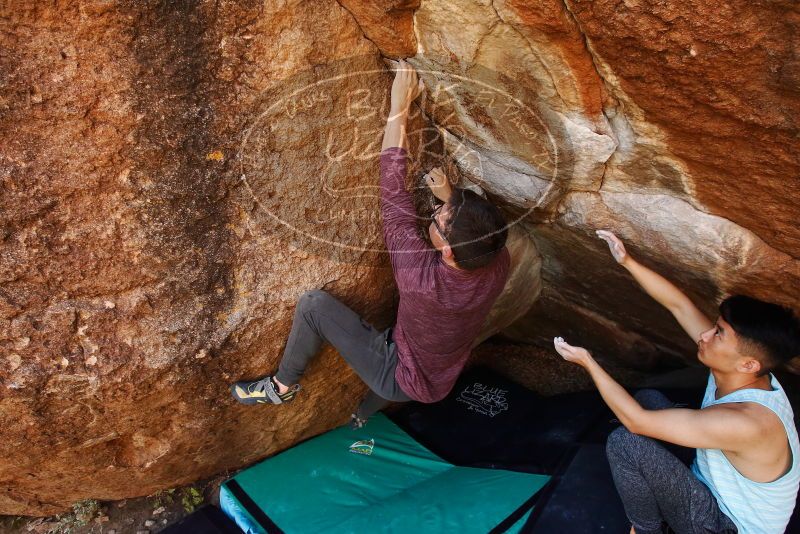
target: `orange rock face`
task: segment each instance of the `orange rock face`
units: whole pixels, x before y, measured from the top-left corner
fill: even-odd
[[[358,378],[330,348],[308,369],[302,397],[282,409],[246,409],[229,398],[229,382],[274,371],[288,333],[297,297],[305,290],[324,287],[382,328],[391,324],[397,300],[381,237],[377,195],[378,158],[391,80],[376,44],[382,34],[363,33],[352,14],[334,2],[296,3],[111,4],[86,2],[55,8],[14,1],[1,7],[0,202],[0,514],[52,514],[83,498],[114,499],[146,494],[244,465],[344,422],[366,390]],[[418,177],[436,158],[424,116],[417,113],[411,122],[412,186],[421,209],[431,209]],[[516,270],[508,291],[534,300],[539,290],[538,257],[532,242],[522,231],[514,253]],[[505,298],[487,323],[483,336],[492,335],[526,311],[525,300]],[[386,33],[401,32],[398,55],[413,42],[408,11],[385,18],[372,7],[357,15],[399,22]]]
[[[339,0],[340,4],[351,12],[367,38],[371,40],[379,49],[383,55],[394,58],[402,58],[416,54],[417,45],[413,31],[413,22],[414,10],[418,8],[421,0]]]
[[[466,74],[514,97],[517,108],[531,111],[525,118],[538,135],[527,139],[515,116],[482,95],[485,89],[464,83],[441,96],[433,92],[426,107],[434,122],[447,130],[446,145],[468,178],[524,213],[520,223],[531,233],[543,258],[543,292],[526,317],[504,333],[513,339],[548,346],[555,335],[562,335],[603,355],[642,369],[653,369],[694,360],[694,348],[667,313],[647,297],[613,261],[593,233],[598,228],[614,229],[637,256],[680,284],[710,314],[715,314],[716,303],[727,294],[742,292],[796,307],[800,304],[800,267],[796,229],[800,153],[795,48],[798,8],[791,3],[756,4],[740,2],[724,11],[690,2],[568,2],[498,0],[488,3],[432,0],[423,3],[414,17],[419,50],[414,63],[429,72],[429,87],[442,77],[438,72]]]
[[[686,165],[692,183],[688,193],[711,213],[718,214],[758,234],[770,246],[796,256],[800,246],[800,230],[796,223],[799,212],[795,201],[800,183],[800,141],[797,118],[800,114],[800,57],[796,40],[800,30],[800,9],[794,1],[755,3],[739,0],[720,6],[695,2],[663,3],[654,2],[566,1],[592,49],[603,63],[602,71],[614,72],[615,86],[636,103],[647,121],[662,130],[669,150]]]

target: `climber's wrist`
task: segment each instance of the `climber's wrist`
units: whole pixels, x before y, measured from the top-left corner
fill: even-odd
[[[407,118],[410,106],[407,104],[403,105],[392,103],[389,114],[388,120],[404,120]]]

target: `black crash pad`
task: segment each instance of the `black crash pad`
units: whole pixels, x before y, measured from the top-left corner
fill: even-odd
[[[553,474],[569,446],[576,443],[600,421],[607,421],[612,415],[595,391],[548,397],[543,397],[485,368],[479,367],[465,372],[445,399],[435,404],[409,403],[390,413],[390,418],[426,447],[453,464],[465,466],[502,468],[534,473]]]
[[[209,505],[205,505],[191,514],[172,524],[160,532],[163,534],[241,534],[241,531],[234,522],[217,507]]]

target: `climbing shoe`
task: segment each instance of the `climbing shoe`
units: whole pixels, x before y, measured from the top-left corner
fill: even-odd
[[[258,404],[281,404],[292,401],[301,388],[299,384],[292,386],[283,394],[278,393],[278,387],[274,382],[272,376],[267,376],[261,379],[253,381],[243,381],[237,382],[231,386],[231,394],[240,403],[249,405]]]
[[[352,430],[357,430],[362,428],[366,425],[367,419],[362,418],[355,414],[351,414],[351,417],[349,425]]]

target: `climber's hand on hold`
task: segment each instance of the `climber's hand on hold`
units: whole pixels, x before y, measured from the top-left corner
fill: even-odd
[[[586,367],[592,361],[592,356],[586,349],[579,347],[574,347],[565,342],[563,338],[557,336],[554,340],[554,346],[559,355],[561,355],[564,360]]]
[[[422,81],[418,79],[417,74],[413,67],[402,59],[396,63],[395,76],[391,89],[391,107],[384,133],[381,151],[393,147],[408,148],[408,143],[406,131],[406,122],[408,118],[410,106],[414,99],[418,97],[424,88]]]
[[[605,230],[597,230],[595,235],[607,242],[611,253],[614,258],[619,264],[623,265],[629,257],[622,241],[612,232]]]
[[[424,90],[424,86],[421,80],[419,80],[415,69],[408,63],[404,60],[399,60],[397,65],[391,91],[391,114],[392,116],[407,112],[411,104]]]
[[[435,167],[428,172],[424,177],[426,185],[429,187],[433,195],[438,199],[446,203],[449,201],[452,194],[452,187],[444,171],[439,167]]]

